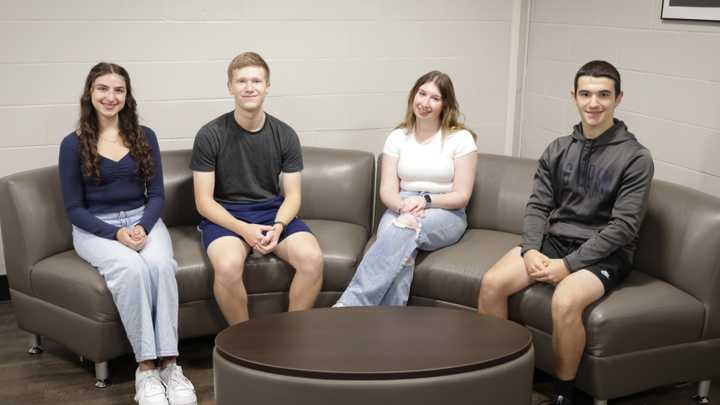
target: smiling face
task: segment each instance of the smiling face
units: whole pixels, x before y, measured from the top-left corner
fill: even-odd
[[[234,70],[231,78],[228,84],[229,93],[234,97],[236,108],[249,112],[255,112],[262,109],[263,104],[270,87],[267,77],[267,73],[264,68],[257,66],[248,66]]]
[[[620,103],[622,99],[623,93],[615,94],[615,84],[612,79],[605,77],[580,76],[577,81],[577,90],[571,94],[581,118],[583,129],[583,134],[588,138],[593,138],[599,136],[613,125],[614,112],[616,108]]]
[[[424,120],[438,122],[439,123],[443,108],[443,100],[442,95],[437,85],[433,82],[427,82],[420,86],[413,99],[413,111],[417,120],[420,121]]]
[[[120,75],[113,73],[110,73],[97,77],[92,84],[91,91],[91,102],[99,118],[110,119],[115,119],[119,113],[125,106],[127,91],[125,79]]]

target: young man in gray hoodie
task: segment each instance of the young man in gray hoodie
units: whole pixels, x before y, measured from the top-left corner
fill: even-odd
[[[555,394],[548,404],[571,405],[574,398],[574,380],[585,346],[586,334],[582,321],[583,310],[619,285],[631,269],[638,238],[638,233],[646,208],[654,167],[650,152],[637,141],[622,121],[614,118],[614,111],[623,98],[619,71],[606,61],[591,61],[580,68],[575,77],[574,88],[571,94],[581,119],[571,135],[556,139],[544,151],[535,174],[533,191],[527,204],[524,220],[522,244],[508,252],[484,275],[478,303],[479,313],[507,318],[509,296],[534,283],[546,283],[555,287],[552,299],[553,343],[556,377]]]

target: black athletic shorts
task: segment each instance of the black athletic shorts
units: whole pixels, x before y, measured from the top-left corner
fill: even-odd
[[[622,249],[619,249],[612,254],[598,263],[583,268],[589,271],[597,277],[603,283],[605,295],[620,284],[631,270],[632,265],[626,254]],[[546,234],[543,239],[542,247],[540,251],[549,258],[556,259],[565,257],[579,248],[584,242],[584,240],[564,238]]]

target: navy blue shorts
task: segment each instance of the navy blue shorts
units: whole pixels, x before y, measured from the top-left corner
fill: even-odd
[[[257,202],[219,203],[232,215],[238,219],[251,224],[270,225],[274,223],[279,208],[285,199],[281,195],[264,201]],[[244,241],[240,235],[221,226],[207,220],[203,219],[197,228],[201,233],[201,238],[206,251],[209,245],[215,240],[221,237],[228,236],[234,236]],[[290,235],[299,232],[311,232],[308,226],[298,218],[294,218],[283,230],[278,241],[282,241]]]

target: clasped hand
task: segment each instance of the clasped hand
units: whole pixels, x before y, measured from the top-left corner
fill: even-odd
[[[137,251],[143,250],[147,240],[147,236],[144,228],[140,225],[135,225],[132,227],[122,227],[117,231],[116,235],[116,239],[121,243],[131,249]]]
[[[532,279],[538,282],[544,282],[553,285],[557,284],[570,274],[563,259],[551,259],[536,250],[530,250],[525,253],[523,258],[528,276]]]
[[[424,198],[420,196],[413,196],[403,199],[398,213],[403,214],[408,213],[418,217],[422,217],[427,204]]]
[[[244,233],[241,235],[245,241],[254,251],[262,255],[266,255],[274,250],[278,243],[280,235],[282,232],[282,225],[278,224],[273,226],[256,224],[248,224]]]

